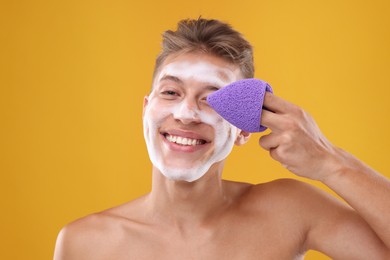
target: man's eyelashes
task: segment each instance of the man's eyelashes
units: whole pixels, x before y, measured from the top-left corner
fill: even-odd
[[[160,95],[165,98],[168,99],[174,99],[182,97],[185,97],[185,93],[184,95],[182,92],[174,90],[162,90],[161,92],[160,90]],[[196,99],[203,103],[207,103],[207,94],[203,94],[200,96],[194,97],[194,99]]]
[[[162,91],[161,94],[166,95],[178,95],[178,93],[174,91],[168,90],[166,91]]]

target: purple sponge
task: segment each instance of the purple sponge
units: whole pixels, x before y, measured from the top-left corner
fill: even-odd
[[[237,81],[230,84],[211,94],[207,97],[207,101],[212,108],[226,120],[238,128],[248,132],[261,132],[268,129],[260,124],[261,116],[265,92],[266,91],[273,93],[271,86],[267,83],[261,80],[251,78],[253,79],[246,79]]]

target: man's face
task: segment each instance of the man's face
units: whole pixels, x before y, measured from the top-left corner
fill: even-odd
[[[199,179],[209,170],[212,165],[225,159],[231,151],[238,134],[238,129],[226,121],[220,116],[207,104],[206,97],[211,93],[241,78],[239,68],[217,57],[205,54],[193,53],[189,53],[176,56],[169,56],[162,65],[154,80],[153,89],[149,96],[145,98],[143,123],[144,127],[144,135],[151,160],[154,166],[158,168],[167,178],[175,180],[182,180],[190,182]]]

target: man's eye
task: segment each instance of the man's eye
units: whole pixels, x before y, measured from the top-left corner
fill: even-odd
[[[163,91],[162,94],[167,95],[172,95],[170,96],[178,95],[177,92],[173,91]]]

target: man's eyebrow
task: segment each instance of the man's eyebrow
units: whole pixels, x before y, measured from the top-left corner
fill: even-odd
[[[159,80],[160,82],[166,80],[174,81],[175,82],[179,84],[183,84],[183,81],[177,77],[169,75],[166,75],[164,76]]]
[[[175,76],[169,75],[165,75],[158,81],[161,82],[167,80],[173,81],[181,85],[185,83],[179,78]],[[216,82],[216,85],[208,85],[204,87],[205,90],[212,91],[216,91],[220,89],[221,88]]]

